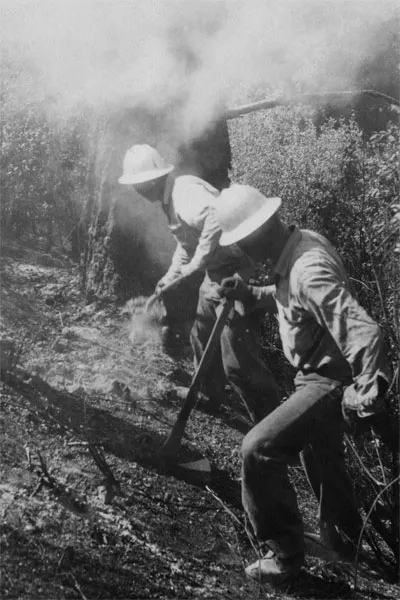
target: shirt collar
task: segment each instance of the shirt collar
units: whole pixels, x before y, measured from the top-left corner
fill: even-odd
[[[290,261],[292,257],[295,248],[301,240],[301,232],[299,228],[295,226],[291,226],[289,229],[291,230],[291,234],[281,254],[275,267],[275,275],[280,277],[284,277],[288,274],[290,265]]]

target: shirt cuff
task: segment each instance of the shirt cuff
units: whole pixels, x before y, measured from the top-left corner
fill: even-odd
[[[356,411],[358,416],[362,418],[368,417],[385,409],[384,392],[388,385],[388,375],[382,371],[378,371],[373,379],[360,376],[355,383],[345,388],[342,402],[344,408]]]
[[[265,309],[266,312],[276,312],[276,305],[274,297],[275,290],[275,286],[255,286],[249,285],[248,288],[252,295],[254,300],[249,302],[248,310]],[[249,307],[251,302],[251,308]]]

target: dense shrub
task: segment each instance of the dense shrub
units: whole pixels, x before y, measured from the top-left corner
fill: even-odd
[[[2,63],[3,86],[0,102],[2,118],[0,169],[0,179],[2,206],[2,231],[13,232],[18,238],[34,236],[37,241],[42,240],[46,249],[50,250],[55,243],[64,242],[72,249],[74,256],[80,252],[78,231],[79,227],[81,199],[87,192],[93,172],[91,159],[92,123],[85,111],[79,111],[64,118],[52,113],[51,99],[46,100],[32,93],[35,88],[30,86],[26,69],[19,70],[13,62],[12,68]],[[21,88],[21,81],[25,82],[25,88]]]

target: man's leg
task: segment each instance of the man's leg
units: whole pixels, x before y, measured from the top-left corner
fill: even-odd
[[[321,538],[331,548],[340,552],[346,550],[346,542],[350,542],[347,547],[350,551],[352,542],[355,549],[362,526],[362,520],[357,507],[352,482],[347,471],[345,463],[341,424],[342,424],[341,408],[342,388],[338,387],[331,395],[332,405],[326,419],[321,419],[321,426],[314,431],[310,442],[301,453],[301,461],[309,482],[319,503],[319,518]],[[333,401],[333,396],[337,397],[337,401]]]
[[[276,576],[276,570],[281,571],[282,577],[286,574],[293,575],[299,568],[304,551],[303,527],[295,492],[288,478],[288,464],[294,460],[301,449],[312,441],[315,431],[329,424],[336,414],[336,405],[341,402],[337,394],[332,394],[339,383],[322,377],[313,376],[288,399],[249,432],[243,442],[242,448],[243,466],[242,497],[243,505],[258,539],[266,542],[275,554],[274,558],[266,560],[261,569],[261,574],[268,579]],[[336,456],[330,456],[333,462],[331,473],[335,472]],[[256,564],[251,566],[257,571]]]
[[[209,291],[209,284],[206,280],[200,289],[196,317],[191,330],[190,339],[194,357],[194,366],[197,369],[216,320],[216,304],[207,298],[207,294]],[[221,354],[221,346],[219,345],[216,351],[209,371],[206,378],[206,383],[203,387],[203,393],[210,398],[211,407],[215,410],[218,409],[224,397],[224,391],[226,383],[226,378],[223,366]]]
[[[189,341],[189,332],[195,317],[200,285],[203,278],[203,274],[193,274],[180,283],[178,287],[168,291],[164,294],[162,300],[167,314],[163,320],[162,339],[163,350],[173,358],[178,358],[182,356]]]
[[[261,347],[259,337],[259,322],[245,316],[240,316],[236,311],[222,332],[221,340],[222,359],[227,379],[243,401],[253,422],[257,423],[274,410],[280,404],[281,395],[273,376],[261,355]]]

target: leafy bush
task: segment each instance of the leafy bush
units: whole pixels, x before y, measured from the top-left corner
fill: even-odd
[[[17,237],[35,236],[36,240],[42,239],[48,251],[58,241],[71,242],[73,254],[78,255],[80,250],[77,232],[79,227],[81,198],[85,193],[92,177],[91,150],[91,120],[83,111],[70,115],[68,119],[55,118],[51,111],[51,101],[47,102],[31,93],[28,74],[24,68],[19,69],[17,64],[2,65],[3,88],[0,103],[2,126],[0,168],[0,181],[2,196],[2,231],[12,231]],[[21,82],[25,82],[25,88],[21,88]]]

